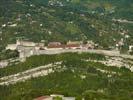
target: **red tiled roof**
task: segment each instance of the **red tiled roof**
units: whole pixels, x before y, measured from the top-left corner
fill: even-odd
[[[47,45],[50,46],[56,45],[57,46],[62,44],[59,42],[51,42]]]
[[[42,96],[34,99],[35,100],[44,100],[48,98],[50,98],[50,96]]]
[[[65,48],[65,45],[50,45],[46,48]]]
[[[80,47],[80,45],[78,44],[69,44],[67,45],[65,46],[70,48],[73,47]]]

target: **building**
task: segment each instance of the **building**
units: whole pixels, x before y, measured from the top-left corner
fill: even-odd
[[[43,96],[39,97],[34,99],[35,100],[53,100],[52,97],[48,96]]]
[[[16,44],[19,45],[23,46],[32,47],[36,46],[36,43],[28,41],[25,41],[17,40]]]
[[[94,49],[95,48],[95,44],[91,43],[86,43],[88,44],[82,44],[82,49],[87,49],[85,50],[90,49]]]
[[[57,97],[62,98],[62,100],[75,100],[75,97],[66,97],[63,95],[51,94],[53,95],[47,96],[43,96],[33,99],[36,100],[57,100],[53,98]]]
[[[81,49],[82,47],[82,42],[80,41],[69,41],[68,43],[67,41],[66,49]]]
[[[37,43],[36,46],[43,47],[45,46],[44,43]]]
[[[15,44],[9,44],[6,46],[6,50],[9,50],[7,49],[12,50],[16,50],[17,49],[17,45]]]
[[[87,41],[86,47],[89,49],[94,49],[96,45],[93,41]]]
[[[56,50],[65,49],[65,45],[49,45],[49,47],[48,45],[46,49],[49,50]]]
[[[48,46],[60,46],[62,44],[59,42],[50,42],[49,41]]]
[[[130,45],[129,48],[129,52],[132,52],[133,50],[133,45]]]
[[[43,46],[43,44],[39,43],[37,44],[33,42],[23,41],[17,40],[16,44],[9,44],[6,46],[6,50],[10,49],[11,50],[17,50],[17,47],[20,46],[30,47],[34,47],[38,45],[39,46]]]
[[[65,48],[66,49],[81,49],[83,47],[81,45],[77,44],[67,44]]]
[[[68,40],[67,45],[77,44],[80,45],[84,43],[81,41],[69,41]]]
[[[7,66],[8,64],[8,62],[6,61],[0,61],[0,68],[3,68]]]
[[[67,45],[72,44],[83,44],[83,41],[69,41],[68,40]]]
[[[36,55],[38,50],[37,51],[36,47],[27,47],[19,45],[18,47],[17,45],[17,49],[19,53],[19,56],[20,58],[29,57],[33,55]]]
[[[35,49],[38,50],[44,50],[45,49],[44,45],[45,47],[44,43],[36,43]]]
[[[50,42],[46,48],[46,49],[51,50],[56,49],[57,50],[58,49],[62,49],[66,47],[59,42]]]

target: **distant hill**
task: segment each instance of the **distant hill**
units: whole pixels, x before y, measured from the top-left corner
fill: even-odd
[[[45,40],[46,42],[51,41],[59,41],[64,42],[70,40],[84,40],[82,41],[92,40],[96,43],[100,45],[100,47],[107,49],[113,46],[114,48],[116,44],[121,41],[125,44],[124,45],[123,47],[127,50],[128,46],[133,42],[132,37],[133,39],[133,24],[129,23],[121,23],[117,21],[111,20],[113,19],[117,20],[118,19],[124,20],[133,21],[133,1],[131,0],[1,0],[0,5],[0,46],[5,46],[9,43],[12,43],[16,41],[16,39],[20,38],[24,39],[39,42],[37,41]]]

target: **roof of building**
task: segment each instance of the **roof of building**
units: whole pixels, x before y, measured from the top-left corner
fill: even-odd
[[[80,47],[80,45],[78,44],[69,44],[67,45],[65,46],[70,48],[73,47]]]
[[[42,97],[38,97],[33,100],[44,100],[52,97],[48,96],[40,96]]]
[[[65,45],[48,45],[47,48],[65,48]]]
[[[69,41],[68,40],[67,45],[72,44],[82,44],[82,41]]]
[[[48,46],[55,45],[61,45],[61,43],[59,42],[50,42],[49,41]]]

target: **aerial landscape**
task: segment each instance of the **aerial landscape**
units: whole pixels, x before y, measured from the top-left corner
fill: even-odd
[[[0,0],[0,100],[133,100],[133,0]]]

